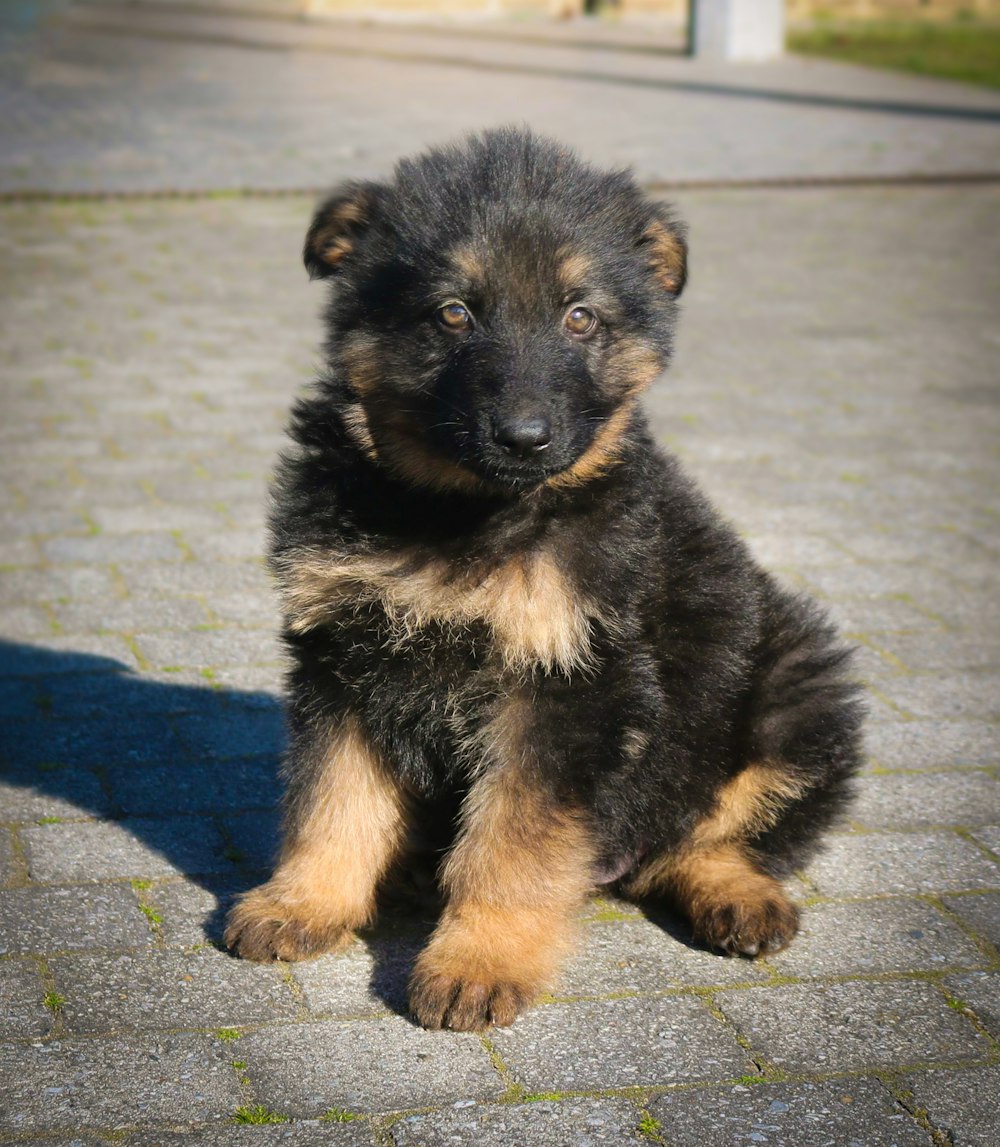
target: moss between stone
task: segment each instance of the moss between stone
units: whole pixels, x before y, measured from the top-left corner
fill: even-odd
[[[288,1116],[269,1110],[261,1104],[241,1106],[237,1108],[230,1121],[236,1124],[251,1124],[255,1125],[270,1124],[278,1124],[288,1122]]]
[[[346,1123],[355,1121],[363,1118],[359,1115],[338,1107],[331,1107],[320,1116],[320,1122],[329,1123]]]

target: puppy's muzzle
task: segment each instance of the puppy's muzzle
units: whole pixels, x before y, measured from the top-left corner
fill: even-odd
[[[492,429],[493,441],[508,454],[519,459],[528,459],[547,449],[551,443],[552,430],[550,421],[543,416],[494,418]]]

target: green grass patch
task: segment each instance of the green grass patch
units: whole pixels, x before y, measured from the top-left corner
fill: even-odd
[[[234,1042],[242,1038],[242,1034],[238,1029],[226,1027],[218,1029],[215,1034],[217,1038],[225,1042]]]
[[[645,1112],[639,1122],[636,1129],[640,1137],[648,1141],[661,1144],[664,1143],[662,1135],[662,1126],[660,1122],[647,1112]]]
[[[345,1109],[337,1107],[333,1107],[326,1110],[320,1118],[320,1122],[331,1123],[346,1123],[358,1120],[360,1116]]]
[[[41,825],[57,824],[62,823],[62,818],[54,816],[45,816],[37,819],[36,824]]]
[[[276,1124],[288,1122],[288,1117],[280,1113],[271,1111],[258,1103],[257,1105],[248,1105],[237,1108],[232,1117],[232,1122],[238,1124],[251,1124],[255,1125],[270,1124]]]
[[[947,23],[906,21],[901,20],[848,23],[819,23],[807,28],[790,29],[787,44],[791,52],[840,60],[875,67],[951,79],[1000,88],[1000,23],[980,23],[973,20]]]
[[[60,994],[54,991],[48,991],[43,998],[44,1006],[54,1015],[59,1015],[66,1001]]]
[[[161,925],[163,921],[162,915],[156,909],[149,905],[140,903],[138,907],[152,925],[157,926]]]

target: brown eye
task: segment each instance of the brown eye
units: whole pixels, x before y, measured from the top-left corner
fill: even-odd
[[[470,330],[472,326],[472,316],[466,307],[461,302],[451,302],[439,308],[436,314],[439,324],[447,330],[455,332],[460,332]]]
[[[570,334],[579,338],[592,334],[596,329],[598,321],[595,315],[587,309],[582,307],[575,307],[567,313],[564,322],[565,330]]]

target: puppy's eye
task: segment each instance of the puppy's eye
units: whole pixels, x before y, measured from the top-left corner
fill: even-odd
[[[436,313],[436,317],[440,326],[449,331],[456,332],[469,331],[472,327],[472,316],[466,307],[461,302],[450,302],[439,308]]]
[[[564,320],[564,329],[571,335],[577,338],[582,338],[593,334],[597,327],[598,321],[595,315],[589,310],[583,307],[575,307],[569,311]]]

